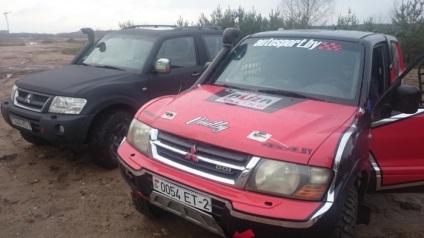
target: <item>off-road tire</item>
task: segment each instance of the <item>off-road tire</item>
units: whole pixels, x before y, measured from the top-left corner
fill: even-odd
[[[341,215],[338,221],[333,234],[331,237],[334,238],[352,238],[356,237],[356,229],[358,210],[358,190],[353,186],[351,187],[342,208]]]
[[[154,218],[159,218],[165,216],[166,212],[165,210],[161,209],[161,208],[151,204],[148,201],[144,200],[135,194],[135,192],[132,192],[131,195],[133,204],[136,210],[140,213],[146,216]]]
[[[120,144],[123,139],[127,134],[130,123],[133,117],[132,114],[122,110],[117,110],[119,111],[114,111],[103,113],[97,116],[93,123],[93,126],[90,132],[88,142],[89,152],[91,156],[96,164],[107,169],[113,169],[118,166],[117,155],[117,150]]]
[[[24,140],[36,146],[41,146],[49,144],[49,142],[42,138],[35,136],[32,135],[24,132],[20,132],[21,135]]]

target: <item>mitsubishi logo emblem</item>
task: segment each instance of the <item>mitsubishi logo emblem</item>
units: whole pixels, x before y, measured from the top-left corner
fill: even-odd
[[[198,162],[198,158],[196,154],[195,156],[195,154],[197,150],[196,149],[196,145],[193,145],[190,150],[190,152],[185,155],[185,157],[186,159],[191,160],[195,162]]]
[[[32,94],[29,94],[25,97],[24,102],[27,103],[31,103],[32,98]]]

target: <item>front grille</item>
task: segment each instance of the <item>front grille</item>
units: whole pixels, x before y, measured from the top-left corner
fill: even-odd
[[[251,155],[215,146],[201,142],[181,137],[161,131],[159,131],[157,141],[153,141],[158,156],[189,168],[195,171],[232,181],[233,181],[233,185],[237,179],[246,168],[252,157]]]
[[[21,89],[17,89],[14,103],[16,106],[35,111],[40,112],[41,112],[46,105],[50,98],[51,97],[47,95],[29,91]]]

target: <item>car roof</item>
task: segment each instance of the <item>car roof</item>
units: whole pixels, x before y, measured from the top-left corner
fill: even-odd
[[[149,36],[153,37],[178,35],[182,35],[185,33],[189,33],[200,32],[208,34],[216,34],[222,35],[223,32],[220,27],[213,26],[201,27],[178,27],[170,25],[137,25],[133,26],[112,32],[111,33],[119,34],[123,33],[130,34],[135,34]]]
[[[303,29],[299,30],[282,30],[265,32],[257,33],[250,36],[257,38],[264,37],[297,37],[301,38],[303,37],[308,38],[327,39],[357,42],[370,40],[368,41],[374,41],[380,38],[380,40],[385,38],[384,34],[374,32],[358,31],[339,30],[311,29]]]

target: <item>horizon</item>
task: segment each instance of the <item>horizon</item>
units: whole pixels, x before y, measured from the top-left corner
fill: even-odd
[[[273,10],[277,10],[281,4],[281,0],[272,0],[255,4],[248,4],[241,0],[221,0],[210,2],[200,2],[193,0],[182,0],[177,3],[169,0],[152,0],[140,3],[134,0],[121,0],[120,5],[111,0],[95,0],[88,2],[81,0],[75,0],[71,2],[38,0],[29,2],[22,0],[14,0],[13,2],[9,1],[2,5],[0,11],[3,16],[0,20],[0,30],[9,30],[6,23],[8,22],[10,33],[22,33],[55,34],[75,32],[84,27],[89,27],[98,31],[106,31],[119,29],[118,23],[129,20],[137,24],[175,24],[180,16],[191,24],[196,22],[202,13],[210,19],[210,15],[219,5],[224,13],[229,8],[233,10],[241,7],[247,12],[252,10],[264,17],[269,18],[269,13]],[[380,22],[390,22],[390,14],[398,0],[377,0],[370,2],[366,0],[357,0],[353,2],[348,0],[335,0],[334,13],[327,18],[329,25],[336,25],[338,16],[346,15],[349,7],[361,22],[372,16]]]

